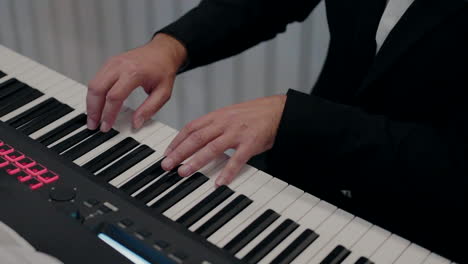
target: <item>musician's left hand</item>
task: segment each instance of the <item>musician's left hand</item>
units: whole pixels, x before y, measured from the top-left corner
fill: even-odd
[[[216,185],[229,184],[249,159],[254,156],[270,149],[273,145],[286,100],[286,95],[275,95],[225,107],[217,110],[187,124],[169,145],[165,153],[166,157],[162,164],[163,169],[170,170],[188,158],[192,157],[177,170],[180,176],[189,176],[229,149],[236,149],[235,153],[229,160],[216,180]]]

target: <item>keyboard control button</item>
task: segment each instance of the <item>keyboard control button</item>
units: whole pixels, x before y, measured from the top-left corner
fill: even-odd
[[[98,200],[94,199],[89,199],[85,201],[84,204],[86,206],[90,208],[95,206],[99,204],[100,202]]]
[[[9,175],[13,175],[21,171],[22,170],[13,164],[10,164],[6,166],[5,165],[4,169]]]
[[[58,186],[56,187],[52,187],[49,192],[49,196],[52,200],[57,201],[70,201],[76,198],[76,188],[67,186]]]
[[[36,162],[31,159],[27,157],[24,158],[14,163],[17,165],[17,166],[23,169],[29,168],[37,164],[36,163]]]
[[[8,154],[4,154],[6,155],[4,157],[8,160],[12,162],[15,162],[20,160],[24,158],[26,156],[22,153],[17,151],[15,151]]]
[[[46,172],[37,176],[38,179],[42,182],[48,184],[53,182],[59,179],[59,176],[56,174],[50,171],[49,171],[47,172]]]
[[[14,149],[10,146],[6,144],[5,144],[1,146],[0,147],[0,155],[4,155],[14,152]]]
[[[124,228],[127,228],[133,225],[134,224],[133,221],[127,218],[128,219],[125,219],[121,221],[117,224],[120,224],[118,225]]]
[[[135,233],[135,234],[139,239],[143,240],[150,237],[152,234],[152,233],[146,230],[140,230]]]
[[[34,178],[31,178],[31,179],[25,182],[25,184],[28,184],[30,189],[33,190],[35,190],[43,186],[43,183]]]
[[[0,168],[2,168],[8,165],[9,163],[7,160],[1,157],[0,158]]]
[[[35,176],[40,175],[48,171],[47,170],[47,169],[41,165],[38,164],[33,166],[32,167],[27,169],[27,172],[30,173],[30,174]]]
[[[104,206],[101,206],[97,209],[100,211],[104,214],[111,212],[113,211],[108,207],[103,205]]]
[[[31,179],[32,177],[32,176],[23,171],[22,171],[20,172],[19,172],[16,176],[19,181],[22,182],[22,183],[27,181]]]
[[[169,247],[169,243],[165,241],[161,240],[158,240],[154,241],[154,243],[153,247],[154,247],[159,250],[164,250],[168,248]]]
[[[185,253],[179,252],[175,252],[170,254],[169,253],[169,257],[174,260],[178,263],[183,263],[188,257]]]

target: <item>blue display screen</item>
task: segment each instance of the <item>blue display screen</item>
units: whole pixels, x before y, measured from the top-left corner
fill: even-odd
[[[124,246],[110,237],[105,234],[101,233],[97,235],[99,236],[98,237],[110,246],[127,258],[131,261],[136,264],[152,264]]]

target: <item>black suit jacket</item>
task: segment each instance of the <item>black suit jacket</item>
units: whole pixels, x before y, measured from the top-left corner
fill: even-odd
[[[433,251],[460,262],[466,259],[463,251],[466,232],[466,208],[468,143],[468,2],[461,0],[416,0],[389,35],[377,56],[374,56],[376,29],[383,9],[378,0],[326,0],[326,6],[331,38],[328,56],[318,82],[309,95],[289,89],[284,111],[274,146],[268,153],[267,172],[335,204]],[[159,31],[172,35],[187,47],[189,59],[182,72],[234,55],[283,31],[289,23],[305,20],[319,0],[206,0],[178,20]],[[341,190],[351,190],[351,198],[343,196]]]

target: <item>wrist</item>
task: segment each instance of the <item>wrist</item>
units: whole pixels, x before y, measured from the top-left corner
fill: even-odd
[[[153,38],[147,45],[153,49],[162,49],[164,53],[166,53],[170,58],[175,72],[177,72],[181,66],[185,64],[187,57],[187,51],[184,45],[180,41],[173,37],[167,34],[163,33],[157,33]]]

